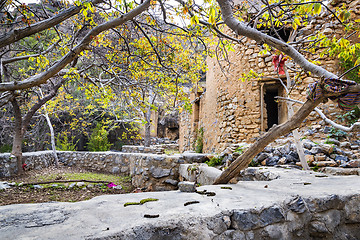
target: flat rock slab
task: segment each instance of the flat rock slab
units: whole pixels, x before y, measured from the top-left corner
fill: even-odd
[[[282,221],[289,222],[289,214],[282,208],[289,203],[293,204],[288,208],[297,213],[306,211],[301,204],[302,200],[329,198],[324,204],[330,204],[335,195],[337,199],[352,198],[360,194],[360,176],[328,176],[314,172],[307,172],[294,169],[264,168],[263,171],[269,171],[281,177],[271,181],[249,181],[226,185],[212,185],[199,187],[198,191],[204,193],[216,193],[212,194],[189,193],[177,191],[136,193],[130,194],[100,196],[87,201],[72,203],[64,203],[56,202],[37,204],[24,204],[4,206],[0,206],[0,239],[147,239],[213,239],[217,237],[221,239],[247,239],[256,239],[257,233],[249,230],[260,228],[267,228]],[[334,208],[347,214],[346,220],[354,224],[360,219],[360,209],[353,214],[346,206],[331,206],[326,210]],[[128,202],[138,202],[147,198],[155,198],[160,200],[137,205],[123,206]],[[250,216],[260,224],[242,222],[241,216]],[[276,237],[275,230],[266,230]],[[313,212],[307,203],[307,211]],[[255,217],[254,212],[260,212]]]

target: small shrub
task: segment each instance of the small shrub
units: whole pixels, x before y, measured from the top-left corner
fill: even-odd
[[[6,153],[11,152],[12,148],[12,146],[7,144],[0,146],[0,153]]]
[[[218,156],[213,156],[215,157],[211,157],[210,160],[205,162],[207,165],[213,167],[218,166],[222,164],[222,158]]]
[[[343,122],[345,122],[350,125],[354,124],[360,117],[360,109],[357,107],[354,108],[354,109],[345,113],[341,115],[338,115],[337,118]]]
[[[255,167],[259,166],[259,162],[254,160],[254,158],[249,164],[248,166],[251,167]]]
[[[67,133],[63,132],[65,133],[60,134],[60,132],[56,138],[56,150],[63,151],[76,151],[76,144],[77,144],[79,140],[75,142],[74,141],[75,136],[72,136],[71,139],[68,138]]]
[[[89,151],[108,151],[112,145],[112,144],[109,143],[108,136],[108,132],[105,128],[104,126],[103,126],[99,123],[98,122],[92,133],[90,137],[89,142],[87,146]]]
[[[337,129],[333,127],[330,130],[328,137],[338,139],[336,140],[340,140],[346,136],[347,136],[347,133],[344,131]]]
[[[198,153],[202,153],[203,151],[203,140],[204,130],[202,126],[199,130],[198,128],[197,138],[195,144],[195,152]]]
[[[241,155],[246,149],[246,147],[245,146],[241,146],[239,147],[234,151],[240,154]]]

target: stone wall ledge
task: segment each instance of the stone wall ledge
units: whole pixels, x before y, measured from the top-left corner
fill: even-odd
[[[137,193],[120,195],[100,196],[87,201],[74,203],[60,203],[56,202],[36,204],[2,206],[0,210],[1,215],[0,226],[2,239],[38,239],[40,235],[42,239],[143,239],[185,239],[189,240],[202,239],[237,239],[241,240],[274,239],[298,240],[303,239],[324,239],[328,240],[343,239],[360,239],[360,193],[359,176],[341,176],[315,177],[319,174],[292,169],[282,169],[270,168],[266,170],[280,177],[271,181],[246,181],[228,185],[215,185],[198,187],[198,191],[204,191],[216,193],[211,196],[177,191]],[[157,202],[149,202],[142,205],[124,206],[125,202],[137,202],[146,198],[158,198]]]

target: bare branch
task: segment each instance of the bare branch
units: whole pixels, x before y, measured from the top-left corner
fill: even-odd
[[[341,78],[350,72],[359,67],[360,67],[360,64],[357,65],[351,68],[341,75],[338,77]]]
[[[33,105],[23,118],[22,127],[23,135],[25,131],[29,124],[31,119],[38,109],[40,109],[45,103],[51,99],[56,96],[58,90],[62,85],[65,81],[65,80],[63,77],[53,88],[47,95],[39,99],[38,102]]]
[[[350,127],[348,127],[338,124],[335,122],[326,117],[326,115],[317,107],[313,109],[320,115],[320,116],[325,122],[333,126],[333,127],[347,132],[358,131],[360,130],[360,122],[358,122],[354,124]],[[294,99],[277,96],[276,98],[300,104],[304,104],[304,102],[298,100],[294,100]]]
[[[29,59],[31,57],[37,57],[41,55],[45,55],[46,54],[55,48],[55,47],[61,40],[59,39],[58,41],[53,44],[46,50],[38,54],[34,54],[30,55],[22,56],[6,59],[5,58],[2,62],[3,65],[18,61]]]
[[[8,33],[4,34],[0,37],[0,48],[6,46],[10,44],[18,41],[24,38],[52,27],[75,15],[80,12],[82,8],[81,4],[80,6],[74,6],[67,9],[66,9],[53,17],[22,28],[13,30]],[[95,0],[91,1],[94,5],[98,4],[102,2],[102,0]]]

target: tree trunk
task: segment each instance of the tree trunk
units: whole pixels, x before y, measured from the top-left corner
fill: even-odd
[[[297,128],[292,131],[293,135],[293,137],[299,158],[302,166],[304,170],[310,170],[308,163],[306,161],[303,147],[301,142],[300,135]],[[284,65],[284,69],[286,76],[287,80],[286,89],[287,95],[289,95],[289,90],[291,87],[291,81],[290,76],[287,70],[286,64]],[[288,119],[289,119],[294,115],[293,104],[294,103],[288,102],[287,103],[288,115]]]
[[[151,119],[151,107],[149,107],[147,112],[145,114],[145,119],[146,121],[145,126],[145,130],[144,145],[145,147],[149,147],[151,143],[151,121],[150,123]]]
[[[323,101],[323,97],[313,102],[314,101],[307,100],[303,106],[286,122],[280,125],[275,125],[263,136],[259,140],[253,144],[226,169],[222,173],[215,181],[214,184],[225,184],[238,174],[243,169],[247,167],[254,157],[264,149],[268,144],[272,142],[279,137],[288,133],[294,129],[299,127],[302,122],[311,112],[317,105]]]
[[[55,161],[55,166],[58,167],[59,162],[58,157],[56,152],[56,148],[55,139],[54,130],[51,122],[46,109],[46,105],[44,105],[44,110],[45,114],[44,114],[48,125],[50,130],[51,140],[51,144],[54,157]]]
[[[149,105],[146,113],[145,114],[145,118],[146,122],[145,127],[145,134],[144,145],[145,147],[149,147],[151,144],[151,116],[152,106],[154,103],[156,97],[153,91],[150,88],[149,93]]]
[[[44,110],[44,115],[46,119],[47,123],[49,127],[51,139],[51,144],[54,157],[55,161],[55,166],[58,167],[58,163],[59,163],[58,157],[56,151],[55,136],[53,127],[47,111],[46,104],[45,102],[43,106]],[[42,92],[41,88],[39,88],[40,94],[42,98],[44,97]]]
[[[17,174],[20,175],[24,173],[24,171],[22,165],[24,164],[22,156],[22,142],[23,138],[22,121],[22,117],[20,109],[16,99],[14,98],[11,102],[13,107],[14,113],[15,123],[13,141],[12,151],[11,154],[15,156],[17,163]]]

